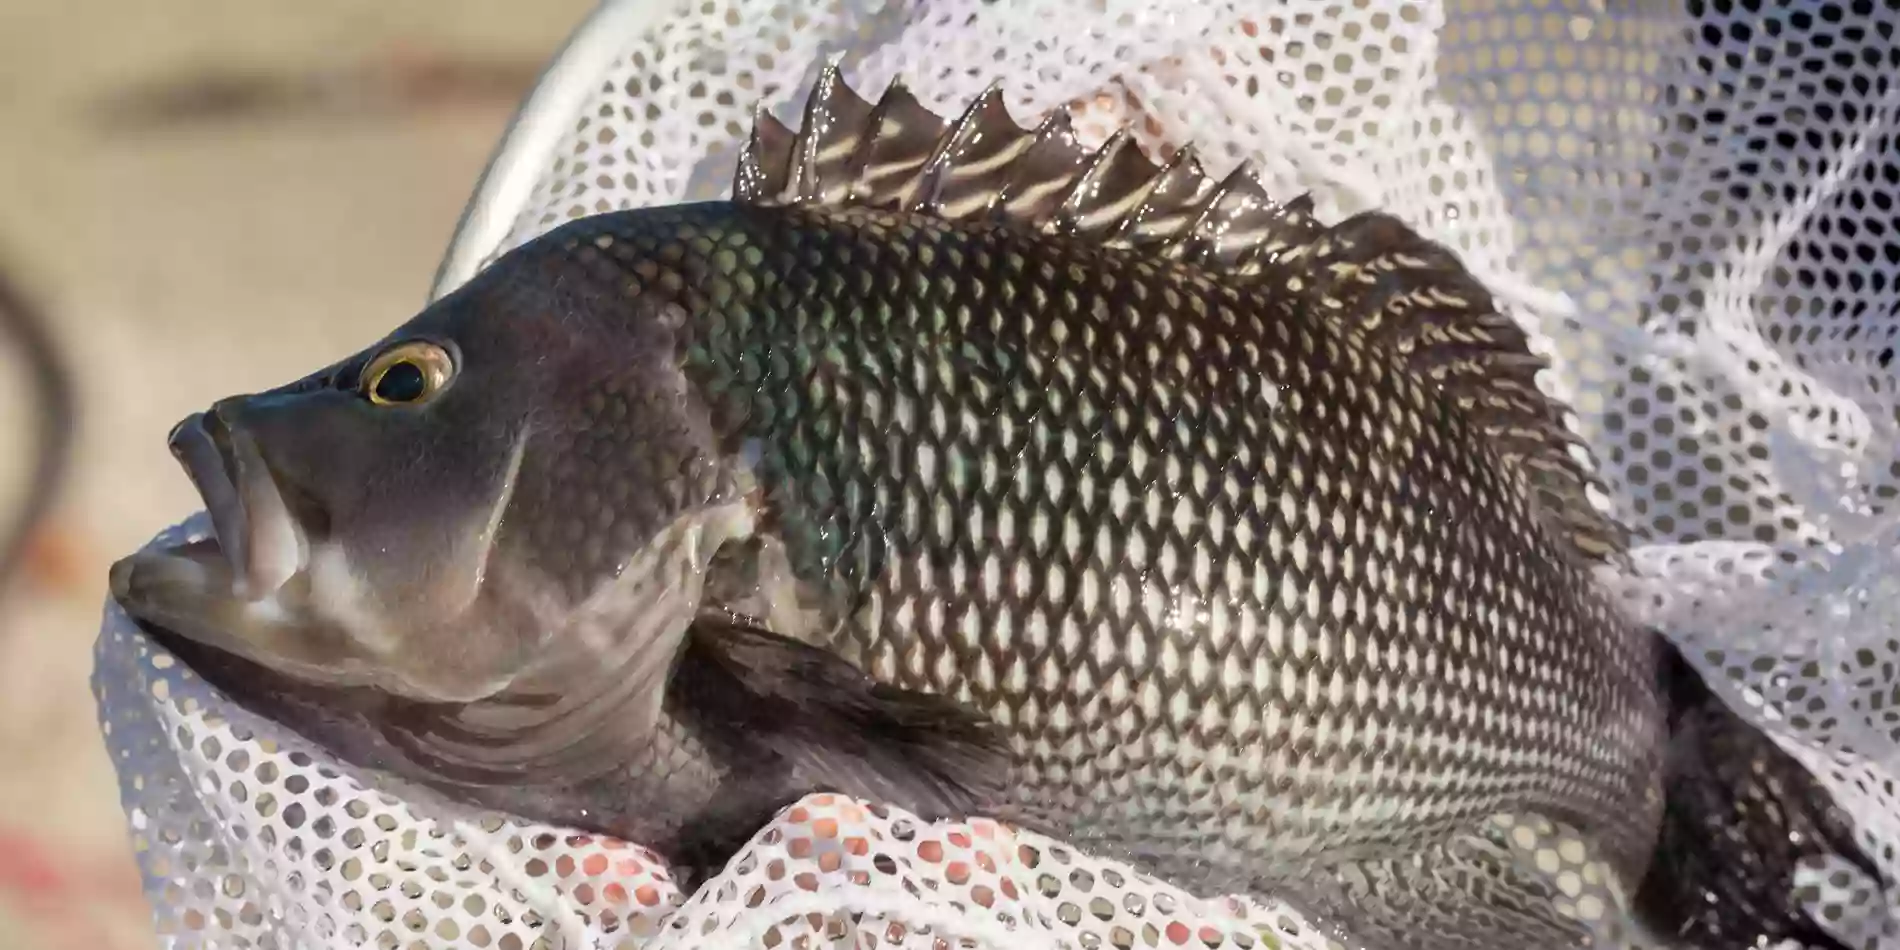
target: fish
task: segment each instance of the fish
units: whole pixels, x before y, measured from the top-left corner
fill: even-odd
[[[1562,404],[1537,386],[1545,362],[1454,251],[1380,210],[1322,223],[1310,195],[1277,202],[1246,164],[1211,175],[1190,146],[1153,161],[1126,131],[1086,148],[1059,110],[1032,128],[1015,123],[996,84],[946,120],[898,82],[870,102],[828,67],[813,85],[797,132],[760,109],[734,170],[731,198],[587,215],[525,242],[370,346],[283,387],[223,399],[178,423],[168,443],[206,502],[212,536],[123,558],[110,586],[125,611],[231,695],[355,763],[411,778],[475,805],[628,838],[708,874],[786,803],[813,791],[839,791],[935,818],[989,815],[1060,839],[1197,893],[1282,895],[1360,947],[1608,946],[1593,907],[1630,908],[1630,931],[1723,948],[1759,935],[1841,946],[1792,896],[1799,862],[1840,853],[1874,873],[1845,816],[1797,761],[1727,707],[1661,633],[1632,621],[1598,579],[1628,558],[1630,532],[1593,499],[1604,487]],[[1543,854],[1577,857],[1567,884]]]

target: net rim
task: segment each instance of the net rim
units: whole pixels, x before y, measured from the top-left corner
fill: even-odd
[[[635,44],[667,42],[669,19],[691,17],[696,8],[673,1],[663,5],[657,0],[601,0],[545,65],[543,74],[518,107],[492,151],[441,259],[429,299],[440,299],[474,274],[486,259],[514,237],[517,228],[533,227],[531,214],[540,198],[553,202],[556,193],[538,194],[539,179],[551,175],[550,167],[567,156],[565,150],[576,135],[575,120],[586,121],[594,95],[639,97],[636,90],[618,88],[612,75],[614,61]],[[1832,588],[1876,586],[1878,565],[1893,557],[1890,551],[1882,552],[1870,528],[1866,538],[1850,539],[1839,536],[1840,524],[1834,523],[1829,548],[1798,564],[1802,576],[1792,576],[1796,566],[1783,566],[1757,583],[1747,570],[1731,571],[1713,560],[1727,553],[1757,555],[1770,560],[1782,547],[1765,541],[1701,539],[1680,544],[1666,540],[1641,552],[1659,581],[1682,581],[1695,568],[1708,568],[1708,578],[1693,574],[1700,582],[1694,590],[1667,589],[1676,626],[1699,630],[1701,625],[1692,614],[1703,612],[1723,593],[1762,597],[1819,595],[1802,593],[1803,578],[1826,573],[1830,578],[1815,585],[1837,602],[1853,591]],[[1872,775],[1877,766],[1891,769],[1898,759],[1864,750],[1857,756],[1828,745],[1807,745],[1818,741],[1815,733],[1799,725],[1771,733],[1784,744],[1801,743],[1799,753],[1811,770],[1835,772],[1837,782],[1848,782],[1847,773]],[[1728,676],[1715,676],[1713,684],[1733,706],[1778,709],[1792,700],[1777,686],[1766,694],[1755,692],[1757,686],[1768,689],[1765,674],[1732,682]],[[1697,355],[1680,340],[1663,333],[1645,337],[1633,329],[1614,338],[1619,347],[1648,352],[1644,359],[1661,363],[1669,353],[1693,361]],[[1525,282],[1535,287],[1551,286],[1557,299],[1510,300],[1546,321],[1569,314],[1583,298],[1557,288],[1540,270],[1538,278],[1525,273]],[[1846,670],[1846,654],[1854,644],[1837,630],[1810,630],[1802,645],[1816,651],[1808,658],[1831,669],[1837,663]],[[1449,28],[1443,17],[1476,14],[1487,22],[1501,13],[1495,6],[1467,4],[1454,0],[1403,0],[1420,3],[1439,16],[1431,25],[1436,34]],[[1855,693],[1843,677],[1831,680],[1827,704],[1831,710],[1849,710]],[[1682,382],[1701,387],[1701,395],[1684,395],[1684,406],[1697,399],[1711,399],[1723,389],[1709,386],[1701,376],[1690,374]],[[1498,285],[1498,271],[1485,270],[1477,276],[1499,296],[1509,299],[1515,296]],[[1452,111],[1464,114],[1492,100],[1483,96],[1468,102],[1452,103]],[[1594,93],[1579,100],[1605,110],[1620,108],[1614,95],[1598,103]],[[669,930],[656,944],[692,943],[697,936],[681,933],[675,940]],[[1735,643],[1735,654],[1745,661],[1757,655],[1748,641]],[[1467,128],[1457,134],[1478,136],[1481,142],[1491,141],[1494,130]],[[1827,220],[1832,211],[1809,207],[1804,221]],[[1589,3],[1592,16],[1616,19],[1620,14]],[[1297,1],[1278,9],[1296,12],[1321,6]],[[181,898],[170,909],[182,912],[195,906],[193,899]],[[1230,18],[1247,16],[1230,4],[1217,4]],[[1862,749],[1866,745],[1857,738],[1863,731],[1857,718],[1851,748]],[[1841,738],[1847,731],[1837,724],[1824,732],[1831,740]],[[1599,345],[1592,358],[1602,359],[1607,352],[1624,350]],[[1632,596],[1650,590],[1631,577]],[[1501,161],[1513,153],[1522,159],[1522,149],[1484,158]],[[1606,75],[1619,76],[1615,63],[1601,64]],[[824,909],[840,907],[844,897],[825,901]],[[848,0],[844,7],[855,15],[863,8]],[[1477,273],[1482,266],[1456,248]],[[1499,265],[1508,276],[1518,274],[1517,266]],[[1434,70],[1429,78],[1442,86],[1444,75]],[[1467,37],[1467,42],[1481,52],[1487,45]],[[1522,10],[1529,6],[1507,1],[1504,7]],[[1877,802],[1881,796],[1869,790],[1866,802]],[[1676,375],[1658,372],[1657,377],[1676,382]],[[1462,74],[1467,85],[1476,81],[1469,70]],[[1787,458],[1800,463],[1803,453],[1793,453]],[[1879,945],[1888,946],[1892,931],[1888,931]],[[1882,110],[1891,128],[1893,112]],[[1412,201],[1414,196],[1399,194],[1397,200]],[[1602,286],[1611,285],[1611,277],[1600,277]],[[1631,48],[1642,48],[1642,41],[1631,40]],[[1611,328],[1597,327],[1595,333],[1607,334]],[[1850,909],[1860,914],[1858,897]],[[1532,216],[1551,213],[1531,208]],[[880,87],[874,84],[861,91],[874,92]],[[1562,11],[1568,5],[1540,8]],[[1852,541],[1861,539],[1867,546],[1858,548]],[[1746,287],[1735,292],[1748,299]],[[1509,95],[1502,98],[1503,103],[1516,102]],[[1820,491],[1812,486],[1803,486],[1804,491]],[[1131,61],[1124,68],[1141,68]],[[955,0],[942,5],[956,8]],[[714,900],[709,890],[702,896]],[[1885,400],[1879,392],[1870,395]]]
[[[426,302],[443,298],[476,274],[485,255],[504,241],[574,119],[601,78],[624,51],[630,39],[651,27],[639,25],[643,19],[656,22],[665,15],[670,0],[601,0],[570,32],[545,66],[506,124],[465,204],[435,274]]]

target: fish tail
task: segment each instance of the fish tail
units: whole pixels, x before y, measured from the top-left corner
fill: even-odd
[[[1814,775],[1766,734],[1731,709],[1675,647],[1658,634],[1660,686],[1669,708],[1669,739],[1664,768],[1664,808],[1655,852],[1633,903],[1637,918],[1655,933],[1701,949],[1752,946],[1765,936],[1768,945],[1791,938],[1810,948],[1849,950],[1849,945],[1820,924],[1796,894],[1796,872],[1804,863],[1830,855],[1850,862],[1885,888],[1888,884],[1856,839],[1850,820]]]

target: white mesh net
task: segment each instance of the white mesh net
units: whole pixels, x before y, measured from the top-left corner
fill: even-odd
[[[939,0],[902,4],[694,0],[669,4],[608,3],[549,74],[489,175],[441,275],[444,292],[500,252],[579,214],[722,195],[754,101],[763,97],[789,125],[820,63],[838,56],[852,86],[873,96],[899,71],[926,106],[952,113],[997,78],[1019,122],[1070,107],[1087,142],[1126,122],[1155,151],[1194,141],[1215,173],[1251,158],[1275,195],[1314,191],[1325,219],[1377,204],[1459,250],[1555,359],[1548,386],[1571,403],[1615,490],[1610,502],[1641,539],[1635,575],[1610,578],[1640,614],[1688,646],[1727,697],[1813,767],[1854,814],[1866,849],[1892,878],[1900,875],[1900,508],[1900,395],[1893,366],[1900,301],[1900,156],[1895,151],[1900,8],[1864,0],[1794,5],[1520,0],[1299,0],[1273,5]],[[173,946],[638,946],[1229,947],[1326,945],[1285,908],[1244,900],[1201,901],[1045,840],[989,826],[933,826],[866,804],[818,797],[780,816],[720,878],[682,896],[653,857],[633,845],[469,812],[416,789],[385,787],[225,702],[109,608],[98,648],[97,694],[159,929]],[[1816,869],[1805,885],[1822,918],[1855,946],[1900,947],[1887,898],[1845,867]],[[1564,887],[1575,913],[1601,913],[1594,890]],[[1582,866],[1560,880],[1594,882]]]

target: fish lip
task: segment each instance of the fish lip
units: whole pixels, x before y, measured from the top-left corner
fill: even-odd
[[[232,569],[235,595],[257,602],[274,594],[304,569],[308,560],[308,538],[286,504],[282,492],[251,437],[216,406],[208,413],[194,413],[175,426],[168,439],[169,447],[204,502],[218,547]]]

